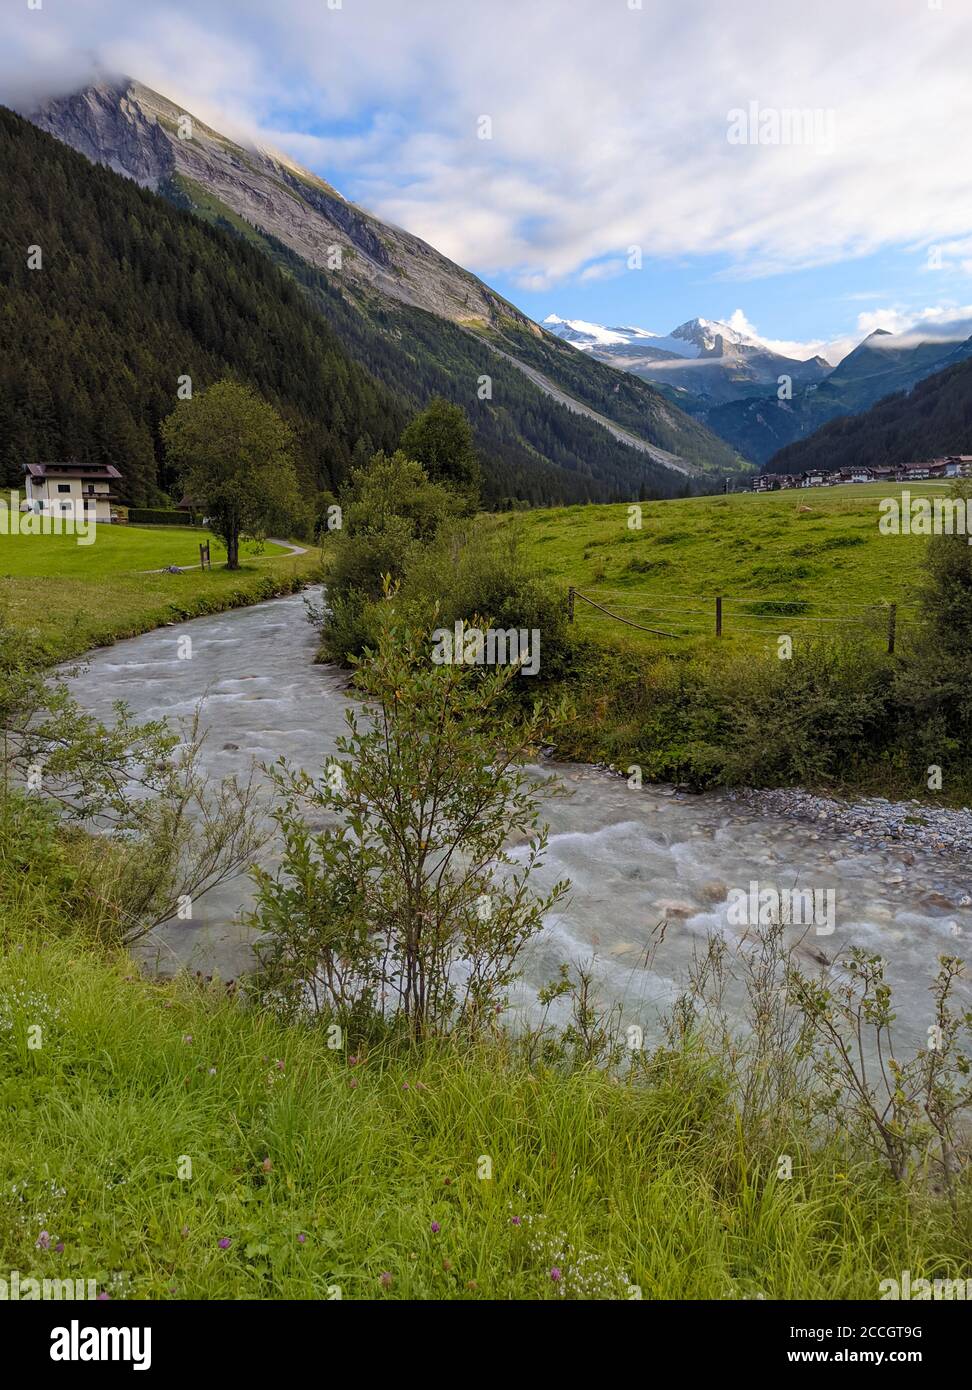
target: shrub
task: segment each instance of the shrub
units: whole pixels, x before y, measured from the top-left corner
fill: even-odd
[[[287,1016],[300,1015],[308,1006],[355,1029],[372,1019],[400,1026],[414,1041],[431,1034],[481,1031],[502,1005],[523,946],[541,930],[544,915],[566,892],[561,883],[542,899],[530,891],[530,876],[542,860],[547,834],[538,824],[540,791],[517,766],[545,729],[545,717],[538,710],[524,723],[504,713],[504,695],[516,668],[474,673],[458,665],[433,665],[431,634],[397,624],[392,604],[385,604],[376,652],[359,666],[355,681],[366,702],[361,717],[353,707],[347,714],[349,734],[338,742],[339,760],[330,763],[319,780],[279,764],[274,775],[282,799],[275,816],[283,837],[282,861],[276,873],[254,868],[259,900],[251,921],[262,930],[260,993]],[[322,812],[337,814],[338,822],[315,834],[301,812],[306,805],[318,822]],[[529,844],[514,857],[505,845],[519,833]]]

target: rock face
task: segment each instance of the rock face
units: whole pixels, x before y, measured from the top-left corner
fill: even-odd
[[[488,351],[517,369],[542,395],[592,422],[618,442],[627,447],[615,461],[623,496],[665,473],[688,477],[744,471],[748,468],[733,450],[648,383],[577,355],[478,279],[414,235],[386,223],[349,202],[331,185],[274,150],[237,143],[139,82],[128,78],[91,85],[72,95],[51,100],[28,115],[34,124],[89,158],[168,197],[211,221],[225,221],[270,252],[267,236],[327,275],[328,281],[368,322],[366,332],[399,339],[417,327],[422,340],[429,325],[400,322],[416,309],[429,312],[448,326],[441,336],[432,331],[428,360],[433,372],[454,360],[483,361],[481,350],[471,359],[468,344],[457,349],[453,325],[476,337]],[[560,426],[554,419],[545,436],[560,441]],[[563,465],[560,444],[547,461]],[[344,345],[358,354],[356,331]],[[550,415],[546,402],[539,402],[539,417]],[[590,456],[579,459],[587,471]]]
[[[73,95],[51,101],[29,115],[32,122],[88,157],[157,191],[170,180],[196,205],[214,199],[255,227],[274,236],[314,266],[334,269],[335,248],[340,248],[342,271],[352,284],[416,306],[458,323],[490,323],[504,316],[534,327],[526,317],[469,273],[417,237],[385,223],[349,203],[333,187],[273,150],[238,145],[134,79],[90,86]]]

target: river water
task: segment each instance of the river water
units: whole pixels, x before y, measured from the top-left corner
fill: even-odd
[[[737,944],[746,933],[730,911],[730,892],[750,887],[834,889],[834,931],[811,929],[801,949],[808,970],[858,944],[884,955],[895,991],[902,1042],[923,1042],[931,1018],[928,989],[940,953],[966,954],[972,935],[972,876],[964,862],[923,851],[869,848],[806,823],[757,813],[723,793],[681,795],[668,788],[629,789],[624,780],[583,765],[546,763],[531,770],[541,779],[557,775],[570,794],[548,801],[549,849],[538,887],[567,877],[573,884],[569,902],[550,916],[544,933],[531,947],[515,1009],[529,1008],[536,988],[554,976],[561,961],[591,961],[604,999],[623,1001],[626,1021],[638,1021],[651,1035],[658,1014],[678,992],[695,948],[713,931]],[[342,673],[313,663],[317,638],[300,595],[156,630],[91,654],[86,669],[70,682],[83,707],[109,721],[113,701],[125,700],[139,718],[190,719],[201,699],[207,736],[202,761],[210,776],[246,775],[252,764],[284,758],[315,773],[334,752],[347,704]],[[240,910],[249,900],[248,880],[240,877],[194,904],[192,921],[169,923],[145,949],[150,966],[167,974],[182,965],[230,979],[251,962],[250,932],[240,923]],[[659,921],[667,921],[664,941],[649,962],[645,954]],[[180,638],[192,637],[192,659],[180,659]]]

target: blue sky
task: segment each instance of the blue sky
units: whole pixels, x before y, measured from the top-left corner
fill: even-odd
[[[270,143],[332,181],[346,196],[423,236],[540,320],[548,313],[666,331],[692,316],[728,320],[799,356],[819,351],[835,360],[869,330],[972,317],[972,181],[968,176],[967,132],[972,128],[972,2],[959,0],[815,0],[814,7],[764,0],[479,0],[164,0],[44,0],[40,10],[9,4],[0,18],[0,98],[20,108],[109,72],[136,76],[230,134]],[[634,246],[642,268],[628,268]]]

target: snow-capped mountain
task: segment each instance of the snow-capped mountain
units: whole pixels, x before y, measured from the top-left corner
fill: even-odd
[[[786,357],[722,322],[695,317],[663,335],[638,326],[607,327],[577,319],[568,320],[552,314],[543,320],[543,327],[588,354],[669,389],[672,399],[697,414],[719,404],[777,390],[780,376],[788,375],[795,387],[819,382],[832,368],[819,356],[806,361]]]
[[[535,406],[523,406],[525,422],[545,418],[552,402],[588,422],[597,442],[583,453],[585,468],[594,452],[624,450],[616,466],[626,483],[629,469],[640,479],[645,469],[669,487],[672,472],[680,478],[706,471],[729,473],[740,467],[736,453],[644,380],[620,381],[593,357],[579,363],[568,345],[555,340],[496,291],[418,237],[347,201],[330,183],[280,153],[252,143],[239,144],[136,79],[119,76],[46,101],[26,113],[36,126],[85,155],[167,198],[206,221],[230,227],[277,260],[281,244],[322,286],[314,302],[326,307],[343,342],[377,375],[400,351],[414,354],[404,375],[420,398],[434,380],[448,381],[470,350],[466,337],[476,337],[497,360],[499,370],[515,369],[528,380],[515,384]],[[531,455],[560,470],[562,462],[548,457],[531,445]],[[425,311],[431,319],[413,319],[414,310]]]

